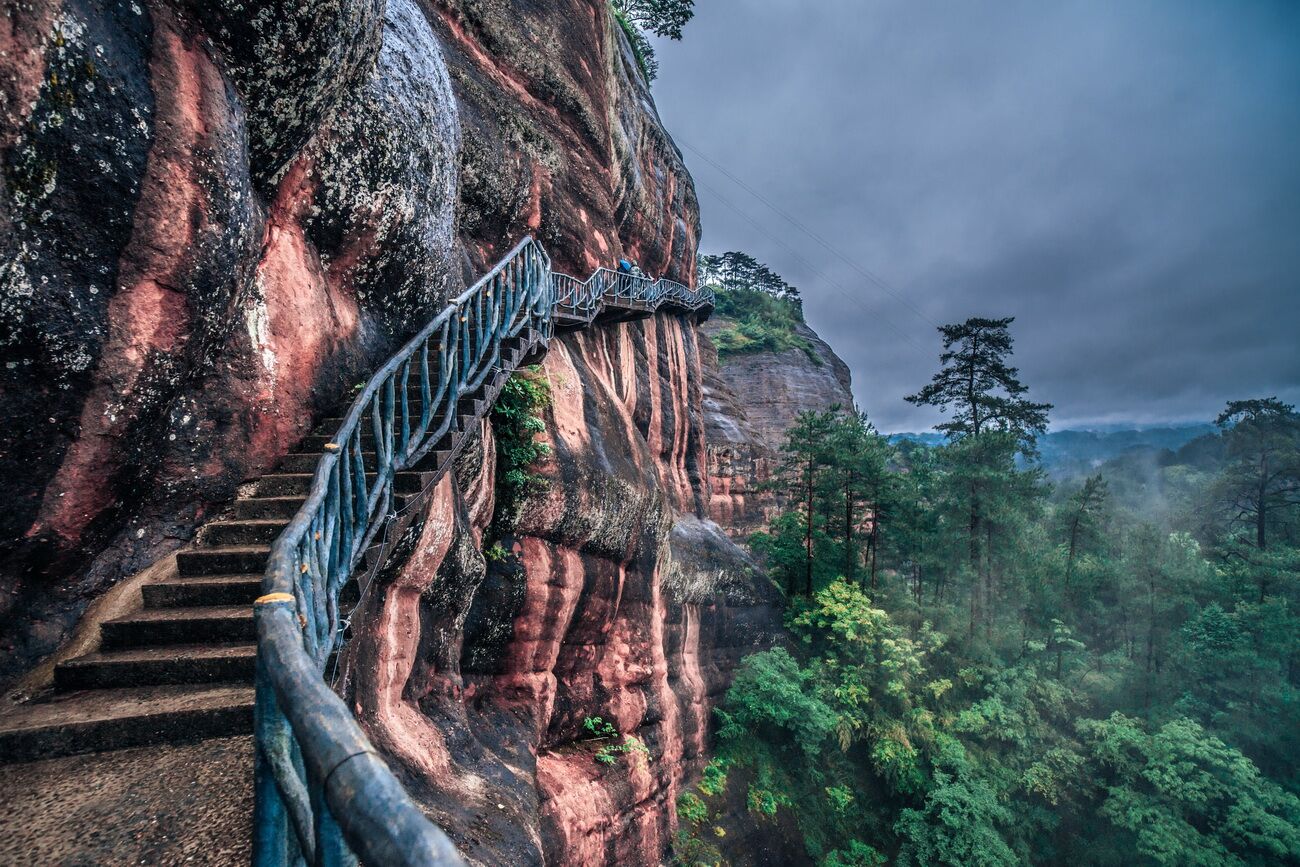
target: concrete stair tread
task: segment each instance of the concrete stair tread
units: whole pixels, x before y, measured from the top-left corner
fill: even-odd
[[[141,588],[145,609],[152,610],[237,605],[250,605],[261,593],[262,574],[258,573],[179,575],[146,584]]]
[[[60,663],[55,667],[54,680],[57,690],[64,692],[92,689],[107,690],[154,685],[196,685],[222,683],[251,683],[254,675],[257,647],[250,634],[242,640],[226,641],[218,639],[208,643],[191,643],[193,636],[184,636],[176,643],[103,648]]]
[[[252,732],[254,687],[237,683],[195,685],[162,685],[80,690],[57,694],[51,700],[12,706],[0,715],[0,762],[16,762],[155,743],[192,741],[208,737]]]
[[[107,621],[112,624],[207,619],[220,620],[238,618],[238,619],[252,619],[253,613],[251,603],[247,606],[201,606],[153,609],[144,609],[126,616]]]
[[[270,516],[288,520],[299,511],[307,499],[304,495],[260,496],[243,498],[235,502],[236,520],[250,520]]]
[[[204,528],[216,526],[236,525],[263,526],[285,526],[290,522],[286,519],[256,518],[243,519],[237,518],[210,521],[204,524]]]
[[[155,661],[217,659],[255,657],[257,647],[255,643],[204,643],[122,648],[94,652],[70,659],[60,664],[71,667],[98,664],[107,662],[130,663]]]
[[[254,689],[250,686],[227,685],[171,685],[123,688],[110,690],[84,690],[63,694],[46,701],[12,706],[0,715],[0,733],[54,725],[63,725],[120,719],[143,715],[169,714],[205,708],[252,706]]]
[[[247,545],[231,545],[209,546],[188,549],[180,553],[191,553],[195,551],[217,551],[237,553],[254,552],[260,552],[265,553],[269,552],[269,545],[245,544]]]
[[[241,584],[247,582],[260,582],[264,576],[260,573],[232,573],[230,574],[221,574],[182,576],[171,577],[152,582],[148,586],[168,585],[177,584],[191,586],[197,584]]]

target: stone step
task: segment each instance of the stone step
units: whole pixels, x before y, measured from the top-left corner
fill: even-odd
[[[306,501],[306,496],[288,496],[284,497],[256,497],[238,500],[235,505],[235,517],[239,520],[253,520],[279,518],[290,519],[298,512]]]
[[[203,527],[198,536],[200,544],[207,546],[269,545],[279,536],[288,523],[288,519],[244,519],[231,521],[213,521]]]
[[[152,686],[120,689],[79,691],[56,696],[53,700],[10,707],[0,717],[0,762],[14,762],[160,743],[184,742],[212,737],[252,733],[254,689],[245,685],[223,684],[199,686]]]
[[[318,456],[324,452],[326,444],[334,442],[333,431],[319,430],[304,437],[294,450],[294,454],[311,455]],[[362,432],[360,440],[364,455],[374,453],[376,441],[370,428],[366,427]],[[435,416],[430,425],[430,429],[436,429],[442,422],[441,416]],[[314,471],[314,462],[312,466]]]
[[[318,430],[304,437],[295,449],[295,453],[302,454],[319,454],[324,452],[326,443],[334,442],[334,431]],[[373,451],[375,447],[375,439],[372,431],[368,426],[363,429],[360,440],[364,451]]]
[[[279,472],[293,474],[314,474],[321,458],[325,453],[323,449],[318,451],[288,454],[281,462],[278,469]],[[367,450],[361,453],[365,467],[375,467],[377,456],[375,452]]]
[[[103,650],[109,650],[133,647],[216,642],[244,642],[256,640],[252,604],[237,606],[203,606],[161,609],[145,609],[122,618],[106,621],[101,627]]]
[[[148,583],[141,588],[145,609],[193,607],[251,605],[260,594],[262,574],[237,574],[233,575],[216,575],[171,579]]]
[[[307,473],[278,473],[263,476],[258,483],[258,495],[267,497],[300,496],[306,495],[310,490],[314,475]],[[423,475],[417,472],[403,471],[395,474],[393,482],[393,490],[398,493],[408,494],[421,492],[424,482]],[[373,473],[366,473],[367,486],[372,486],[378,476]]]
[[[55,687],[60,690],[99,689],[171,684],[207,684],[232,681],[251,684],[254,676],[256,653],[256,643],[239,644],[179,645],[111,650],[93,653],[62,662],[56,666],[54,676]]]
[[[176,556],[179,574],[183,577],[210,575],[259,574],[264,571],[269,553],[269,545],[249,546],[202,547],[178,552]]]

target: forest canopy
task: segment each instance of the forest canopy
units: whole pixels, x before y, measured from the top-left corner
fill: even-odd
[[[1051,485],[1034,457],[1052,407],[1034,400],[1011,362],[1011,319],[974,319],[943,328],[940,370],[908,400],[944,409],[940,443],[888,442],[863,416],[839,407],[802,415],[790,430],[771,485],[780,514],[750,542],[785,595],[791,643],[746,657],[719,710],[719,749],[701,784],[686,794],[677,852],[683,863],[714,864],[726,861],[725,805],[741,799],[752,822],[795,827],[806,855],[818,865],[1258,865],[1300,862],[1300,415],[1275,398],[1232,401],[1217,420],[1217,429],[1154,462],[1115,459],[1089,474]]]

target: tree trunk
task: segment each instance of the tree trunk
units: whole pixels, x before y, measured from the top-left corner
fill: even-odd
[[[813,514],[814,508],[813,463],[810,457],[807,472],[807,488],[805,540],[806,552],[805,596],[811,597],[813,592]]]
[[[879,533],[878,528],[879,514],[878,509],[873,510],[872,525],[869,541],[870,565],[870,589],[874,592],[877,586],[877,568]]]
[[[1145,706],[1148,710],[1152,703],[1155,636],[1156,627],[1155,606],[1155,576],[1153,571],[1148,570],[1148,630],[1145,669],[1146,673]]]
[[[845,524],[844,549],[844,579],[851,581],[856,573],[854,553],[852,545],[853,533],[853,514],[852,477],[850,474],[845,481],[844,488],[845,510],[844,520]]]
[[[1261,457],[1260,477],[1257,494],[1256,527],[1257,547],[1262,550],[1266,548],[1266,521],[1267,507],[1266,503],[1267,481],[1267,457]]]
[[[985,572],[984,593],[982,601],[982,613],[986,639],[991,638],[991,627],[994,589],[993,582],[993,547],[992,543],[993,525],[985,521],[984,525],[986,538],[985,553]]]
[[[1065,589],[1068,591],[1071,581],[1073,564],[1076,556],[1078,532],[1081,518],[1082,507],[1074,515],[1071,522],[1070,538],[1067,559],[1067,567],[1065,577]]]

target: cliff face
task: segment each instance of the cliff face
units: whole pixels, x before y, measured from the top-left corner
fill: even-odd
[[[267,470],[405,336],[524,233],[537,231],[562,265],[582,271],[627,253],[659,272],[690,278],[699,223],[693,188],[602,1],[545,4],[411,0],[146,1],[106,5],[92,0],[35,0],[10,6],[0,40],[0,491],[7,506],[0,518],[0,681],[57,647],[90,598],[187,541],[241,483]]]
[[[699,221],[693,187],[604,0],[541,3],[470,0],[149,0],[115,5],[88,0],[36,0],[12,5],[0,42],[0,491],[0,679],[56,647],[91,598],[183,544],[247,481],[270,469],[324,412],[336,410],[381,358],[526,232],[542,238],[559,267],[581,274],[626,255],[654,274],[692,280]],[[770,642],[779,620],[772,587],[714,522],[704,401],[706,342],[687,320],[664,316],[564,336],[543,364],[554,400],[547,412],[545,489],[526,503],[505,557],[480,553],[494,504],[495,438],[489,422],[404,535],[399,555],[365,580],[339,687],[415,793],[471,858],[482,863],[660,863],[673,827],[675,794],[702,762],[710,713],[740,655]],[[599,764],[582,722],[599,715],[646,747]]]
[[[772,585],[705,515],[708,494],[698,334],[679,318],[661,317],[574,334],[554,344],[542,367],[553,397],[544,437],[552,452],[539,468],[545,488],[526,503],[515,535],[503,540],[513,555],[489,563],[480,552],[482,534],[491,517],[495,455],[491,426],[438,488],[423,526],[410,532],[409,558],[377,576],[354,623],[365,624],[352,646],[354,671],[380,673],[353,678],[353,702],[376,743],[406,771],[408,784],[471,860],[485,864],[660,864],[674,827],[676,794],[703,762],[710,714],[740,656],[769,645],[780,624]],[[609,765],[596,761],[596,750],[615,741],[592,741],[583,724],[586,717],[600,717],[642,742],[648,753],[626,753]]]
[[[785,433],[801,412],[825,410],[835,404],[850,409],[854,404],[848,367],[812,329],[801,323],[795,332],[811,346],[811,353],[798,349],[737,355],[720,361],[709,336],[728,326],[726,321],[717,316],[702,326],[705,366],[703,391],[710,474],[710,515],[734,537],[743,538],[762,527],[772,517],[777,504],[772,494],[758,489],[779,462]]]
[[[182,543],[237,485],[267,469],[394,344],[461,285],[454,222],[460,143],[458,118],[438,40],[421,9],[410,1],[102,4],[85,0],[38,0],[12,7],[17,26],[0,33],[0,145],[3,149],[0,234],[0,494],[8,506],[0,520],[0,645],[9,671],[55,647],[90,596]]]
[[[460,218],[461,234],[476,266],[493,261],[522,234],[531,233],[547,246],[557,267],[583,278],[598,266],[611,266],[622,256],[638,261],[648,274],[692,282],[700,222],[694,188],[677,149],[662,126],[627,41],[612,21],[606,0],[563,0],[551,3],[524,3],[505,0],[438,0],[434,22],[443,40],[464,129]]]

